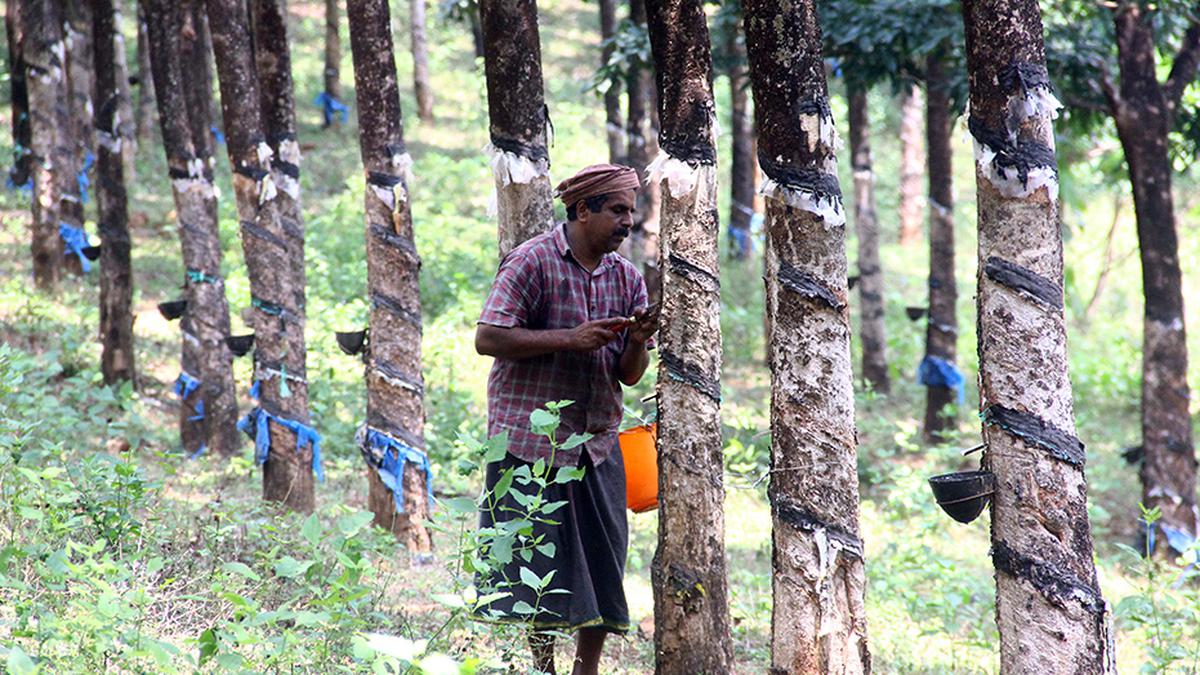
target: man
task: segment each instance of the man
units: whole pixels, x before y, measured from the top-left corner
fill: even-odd
[[[622,584],[628,536],[625,508],[625,475],[616,432],[623,411],[621,385],[636,385],[645,371],[657,318],[648,312],[646,285],[635,266],[615,253],[632,228],[638,177],[630,167],[602,164],[587,167],[556,188],[567,209],[568,221],[510,251],[501,264],[477,327],[475,346],[480,354],[496,357],[488,382],[488,435],[508,433],[509,446],[506,458],[487,467],[486,486],[490,494],[505,470],[552,459],[550,440],[530,431],[529,414],[549,402],[569,400],[574,403],[562,409],[557,441],[561,444],[571,433],[590,433],[592,438],[578,447],[553,451],[554,467],[583,467],[582,479],[551,484],[543,495],[544,502],[563,501],[567,504],[548,517],[556,523],[539,523],[535,532],[554,545],[552,557],[536,552],[530,562],[517,557],[497,578],[518,579],[522,565],[541,577],[554,570],[552,588],[570,591],[540,595],[519,583],[503,589],[513,594],[488,606],[504,620],[533,626],[530,642],[537,669],[554,674],[553,638],[537,630],[576,631],[575,674],[595,674],[606,634],[627,632],[630,621]],[[506,507],[482,512],[481,528],[515,516]],[[519,600],[538,608],[536,615],[513,613],[512,608]],[[524,508],[509,493],[500,504],[521,513]],[[496,577],[481,580],[482,587],[495,586]]]

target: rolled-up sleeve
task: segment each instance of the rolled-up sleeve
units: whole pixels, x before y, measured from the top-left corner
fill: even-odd
[[[524,255],[524,251],[514,250],[502,261],[477,323],[507,328],[516,327],[527,327],[535,313],[541,298],[541,271],[534,256]]]

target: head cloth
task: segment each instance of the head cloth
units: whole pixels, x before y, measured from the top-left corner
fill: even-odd
[[[573,176],[563,181],[557,186],[555,194],[569,207],[584,199],[609,193],[639,188],[639,181],[636,170],[626,166],[610,164],[597,164],[583,168]]]

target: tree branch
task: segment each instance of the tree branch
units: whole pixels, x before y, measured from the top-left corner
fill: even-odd
[[[1121,112],[1122,101],[1117,88],[1113,81],[1110,71],[1106,62],[1102,59],[1096,59],[1096,65],[1100,78],[1100,83],[1101,89],[1109,106],[1109,112],[1114,118],[1118,118]]]
[[[1196,77],[1197,67],[1200,63],[1200,19],[1194,18],[1175,57],[1169,76],[1163,87],[1164,94],[1171,109],[1174,110],[1178,105],[1186,88]],[[1200,2],[1196,10],[1200,13]]]

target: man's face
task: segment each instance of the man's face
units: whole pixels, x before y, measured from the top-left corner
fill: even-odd
[[[615,251],[629,234],[633,224],[634,209],[636,201],[636,190],[631,189],[619,192],[610,193],[602,208],[596,212],[589,211],[585,202],[581,202],[577,209],[578,217],[582,230],[594,249],[609,252]]]

